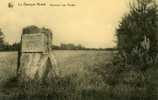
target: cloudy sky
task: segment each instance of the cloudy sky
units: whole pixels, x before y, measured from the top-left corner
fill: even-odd
[[[54,35],[53,43],[55,44],[66,43],[70,43],[81,44],[87,47],[93,47],[95,48],[100,47],[98,48],[114,47],[115,45],[115,28],[117,27],[118,23],[123,15],[128,12],[128,4],[130,0],[1,0],[0,7],[0,27],[5,34],[6,38],[6,39],[9,43],[13,43],[19,41],[21,36],[22,28],[28,25],[36,25],[40,27],[45,27],[49,28],[53,31]],[[32,6],[32,7],[24,5],[22,6],[18,6],[18,2],[20,4],[24,4],[24,2],[27,3],[33,3],[42,2],[47,4],[47,6],[40,7],[38,6]],[[51,4],[75,4],[75,6],[48,6]],[[8,8],[8,2],[12,2],[15,6],[12,8]]]

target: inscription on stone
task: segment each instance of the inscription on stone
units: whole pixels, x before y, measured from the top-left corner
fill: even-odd
[[[35,33],[37,34],[24,34],[22,38],[22,52],[45,52],[46,50],[46,45],[47,45],[45,41],[45,35],[40,33]]]

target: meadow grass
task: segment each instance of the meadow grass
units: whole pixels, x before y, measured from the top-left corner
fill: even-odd
[[[52,80],[46,80],[46,84],[32,83],[32,82],[24,84],[18,84],[17,79],[16,81],[17,52],[10,52],[6,53],[6,52],[0,53],[0,69],[1,84],[3,84],[0,89],[0,99],[4,97],[9,98],[5,100],[22,100],[20,99],[29,100],[85,100],[149,100],[149,96],[157,95],[157,91],[153,87],[158,88],[157,87],[158,85],[156,80],[158,79],[157,74],[158,71],[152,68],[144,73],[141,72],[132,68],[133,66],[127,65],[129,66],[117,66],[112,63],[114,53],[110,51],[88,51],[61,50],[53,52],[58,63],[58,68],[61,75]],[[145,77],[152,75],[150,82],[145,80]],[[151,100],[158,100],[153,96]],[[151,87],[153,88],[149,89]]]
[[[49,83],[49,88],[47,85],[45,86],[38,84],[29,86],[30,88],[26,87],[29,85],[21,86],[19,86],[16,80],[17,62],[17,52],[1,52],[0,55],[0,63],[1,73],[3,74],[0,74],[2,79],[7,81],[1,81],[3,87],[1,89],[1,95],[4,96],[10,97],[11,96],[15,97],[28,96],[37,96],[43,95],[47,97],[52,96],[59,98],[58,97],[63,100],[63,98],[68,98],[72,100],[77,99],[83,99],[87,100],[88,98],[92,99],[91,95],[98,95],[95,97],[101,97],[99,93],[103,94],[102,88],[104,87],[104,84],[101,77],[96,74],[93,70],[95,68],[100,66],[98,65],[104,63],[108,63],[111,61],[112,57],[112,52],[106,51],[88,51],[76,50],[78,51],[70,50],[61,50],[57,51],[53,51],[53,53],[57,61],[58,65],[58,69],[60,73],[60,76],[50,84]],[[38,85],[41,88],[37,88]],[[56,96],[53,95],[55,94]]]

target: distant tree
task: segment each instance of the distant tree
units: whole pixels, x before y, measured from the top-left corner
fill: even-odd
[[[1,30],[0,28],[0,50],[2,51],[4,48],[4,34]]]
[[[59,50],[61,49],[60,46],[56,45],[52,45],[52,49]]]
[[[0,44],[3,44],[4,42],[4,34],[1,30],[0,28]]]
[[[81,50],[84,49],[82,50],[87,49],[85,47],[80,44],[78,44],[77,46],[76,44],[76,49],[80,50],[81,48]]]
[[[18,51],[20,48],[20,43],[19,42],[17,43],[12,44],[10,49],[13,51]]]
[[[136,62],[141,63],[138,61],[143,60],[144,62],[144,63],[150,59],[146,59],[145,55],[147,55],[154,59],[156,56],[157,51],[158,53],[158,47],[157,43],[158,39],[158,14],[157,5],[155,1],[153,0],[136,0],[136,2],[130,4],[130,12],[122,18],[122,20],[120,23],[116,32],[117,32],[116,37],[117,35],[118,43],[118,48],[123,57],[124,55],[125,57],[128,63],[132,63]],[[124,54],[125,54],[127,55],[125,56]]]
[[[64,44],[63,42],[60,46],[61,49],[66,50],[82,50],[87,49],[85,47],[80,44],[76,45],[72,43]]]

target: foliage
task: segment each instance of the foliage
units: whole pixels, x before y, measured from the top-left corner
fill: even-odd
[[[16,43],[12,44],[5,43],[4,45],[3,43],[3,47],[2,45],[0,51],[18,51],[20,48],[20,43]]]
[[[0,50],[2,50],[4,46],[4,34],[1,30],[0,28]]]
[[[83,46],[80,44],[76,45],[72,43],[68,44],[61,43],[63,44],[59,45],[54,45],[53,43],[52,48],[54,50],[100,50],[105,51],[103,50],[110,51],[116,51],[116,49],[114,48],[87,48]],[[9,44],[7,43],[3,44],[3,47],[2,45],[0,51],[18,51],[20,48],[20,43],[18,42],[19,43]]]
[[[158,63],[158,58],[157,60],[158,52],[157,37],[158,29],[157,31],[158,27],[157,20],[158,22],[158,17],[157,13],[158,13],[156,1],[155,3],[154,0],[136,0],[136,2],[131,3],[130,6],[130,12],[123,17],[122,20],[119,25],[118,29],[116,30],[118,42],[117,47],[118,45],[119,52],[113,55],[114,56],[111,63],[107,64],[103,64],[98,68],[95,69],[96,72],[103,77],[103,80],[106,85],[105,89],[108,85],[109,88],[109,92],[112,99],[113,98],[117,100],[156,100],[157,83],[155,81],[157,80],[156,76],[155,67]]]
[[[158,50],[157,42],[158,38],[157,37],[158,27],[157,20],[158,22],[158,17],[157,12],[158,12],[157,8],[157,4],[153,1],[155,0],[136,0],[136,2],[130,4],[130,12],[123,17],[121,22],[120,23],[116,32],[118,33],[116,35],[118,39],[118,46],[119,50],[122,55],[127,54],[126,57],[127,63],[133,64],[131,63],[135,62],[135,58],[136,59],[134,55],[134,58],[132,52],[135,52],[135,50],[144,54],[143,52],[145,52],[145,56],[146,55],[150,56],[150,58],[155,58]],[[149,46],[146,48],[143,47],[141,43],[144,41],[147,41],[145,40],[146,38]],[[138,62],[139,64],[143,62]],[[143,50],[146,49],[148,50]],[[144,58],[139,58],[142,59]]]
[[[3,32],[2,32],[0,28],[0,51],[15,51],[19,50],[20,46],[20,44],[18,43],[10,44],[5,41],[5,36]]]
[[[0,28],[0,45],[4,43],[4,34],[1,30]]]
[[[110,98],[118,100],[156,100],[156,87],[155,89],[157,83],[156,82],[157,78],[152,78],[156,76],[156,72],[154,72],[155,74],[154,76],[153,73],[154,70],[152,66],[150,69],[152,72],[148,71],[150,70],[143,71],[139,68],[142,68],[142,66],[138,65],[134,65],[126,64],[124,60],[121,55],[118,54],[120,53],[115,53],[113,59],[111,63],[110,62],[106,64],[104,63],[99,65],[99,67],[95,68],[94,71],[95,72],[100,76],[102,77],[105,85],[104,86],[104,90],[108,91],[104,93],[108,94],[110,97]]]
[[[72,43],[67,44],[63,43],[59,46],[55,45],[52,46],[52,49],[63,50],[84,50],[86,48],[84,46],[80,45],[81,44],[76,45]]]
[[[102,50],[111,51],[115,51],[118,49],[114,48],[89,48],[84,46],[80,44],[66,43],[68,44],[64,43],[59,44],[61,45],[52,45],[52,49],[57,50]]]

